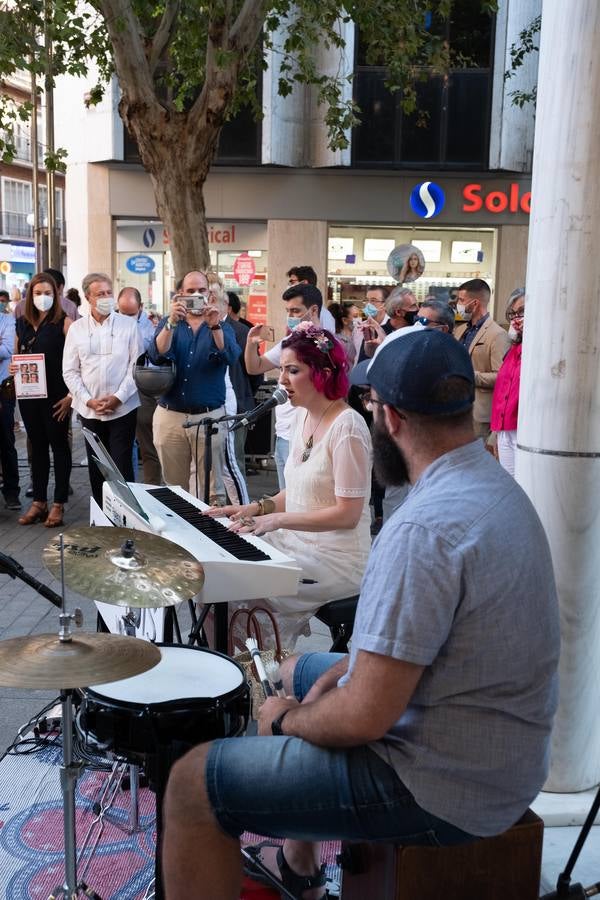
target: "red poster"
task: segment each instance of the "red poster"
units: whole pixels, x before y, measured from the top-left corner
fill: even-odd
[[[253,258],[246,253],[242,253],[234,260],[233,270],[234,276],[237,282],[240,286],[249,286],[252,282],[256,273],[256,266]]]

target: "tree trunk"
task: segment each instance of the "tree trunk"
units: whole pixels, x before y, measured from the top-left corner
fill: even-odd
[[[185,113],[171,113],[161,107],[158,116],[148,107],[134,107],[122,98],[119,110],[125,124],[136,139],[142,162],[152,181],[158,212],[168,232],[176,279],[180,279],[191,270],[207,270],[210,264],[203,190],[210,166],[215,155],[221,127],[206,125],[191,139],[188,117]]]

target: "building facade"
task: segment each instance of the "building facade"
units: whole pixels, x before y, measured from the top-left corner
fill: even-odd
[[[320,64],[353,73],[348,89],[362,108],[362,121],[349,137],[348,150],[331,152],[322,117],[311,90],[300,85],[286,99],[277,96],[277,53],[272,58],[262,84],[264,118],[260,124],[243,115],[223,130],[219,156],[208,177],[205,193],[212,267],[246,300],[249,318],[283,327],[280,296],[287,283],[285,272],[293,265],[312,264],[329,299],[361,299],[368,283],[396,284],[386,265],[391,249],[413,244],[422,255],[425,269],[413,286],[419,299],[431,292],[440,294],[470,277],[484,277],[493,287],[497,317],[503,313],[504,298],[525,279],[533,138],[533,109],[514,107],[509,92],[535,81],[534,64],[519,70],[514,79],[505,80],[511,45],[536,12],[536,0],[502,1],[495,17],[480,12],[480,4],[459,0],[451,21],[430,26],[442,28],[460,66],[441,77],[427,72],[417,85],[417,110],[409,116],[385,86],[385,67],[367,58],[352,24],[344,26],[345,52],[339,59],[324,58]],[[60,85],[57,97],[60,142],[68,148],[69,283],[76,284],[87,270],[105,269],[114,273],[116,286],[135,285],[152,306],[165,311],[174,282],[168,235],[158,219],[151,184],[117,114],[118,90],[114,83],[98,108],[85,109],[85,86],[72,80]]]
[[[21,290],[36,271],[36,237],[38,246],[38,261],[44,265],[47,258],[47,202],[46,171],[44,167],[45,144],[44,139],[45,120],[43,106],[38,111],[37,129],[38,135],[37,149],[39,186],[38,191],[39,224],[38,235],[34,235],[33,198],[33,167],[35,154],[33,150],[30,121],[20,121],[15,125],[13,134],[5,136],[11,140],[15,148],[14,158],[10,164],[0,161],[0,288],[9,289],[15,287]],[[18,107],[31,100],[31,78],[29,73],[16,73],[6,82],[0,85],[0,92]],[[66,235],[64,211],[65,177],[57,173],[55,177],[55,202],[57,239],[60,243],[64,257]]]

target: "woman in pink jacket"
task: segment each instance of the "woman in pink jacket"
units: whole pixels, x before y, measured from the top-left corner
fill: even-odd
[[[506,317],[509,323],[509,335],[511,346],[505,356],[497,376],[493,395],[490,427],[492,432],[497,432],[498,457],[502,466],[514,477],[515,467],[520,379],[525,300],[525,288],[516,289],[510,296],[506,310]]]

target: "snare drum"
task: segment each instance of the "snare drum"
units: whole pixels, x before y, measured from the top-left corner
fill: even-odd
[[[177,743],[191,746],[218,738],[238,736],[245,730],[249,712],[250,691],[242,668],[227,656],[203,648],[174,645],[157,644],[161,651],[161,660],[154,668],[134,677],[85,689],[77,720],[78,730],[87,742],[136,762],[142,757],[155,754],[164,747]]]

